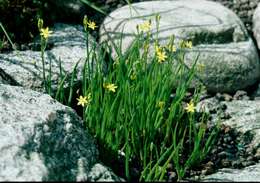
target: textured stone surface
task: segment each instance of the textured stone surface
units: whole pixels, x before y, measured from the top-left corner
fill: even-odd
[[[84,3],[80,0],[54,0],[56,1],[50,0],[46,0],[48,6],[49,14],[53,20],[57,21],[77,21],[82,20],[83,16],[87,13],[87,9]]]
[[[260,110],[259,105],[260,107],[260,102],[259,100],[255,101],[245,100],[236,100],[238,101],[227,102],[223,103],[227,106],[226,112],[232,117],[228,120],[224,121],[224,124],[230,125],[230,126],[235,128],[244,133],[249,132],[254,135],[254,137],[251,143],[252,146],[260,148]]]
[[[259,3],[257,8],[254,13],[253,20],[253,33],[255,38],[258,45],[259,50],[260,48],[260,3]]]
[[[72,73],[75,65],[79,60],[79,64],[77,68],[77,76],[76,80],[79,80],[81,76],[81,71],[83,67],[86,56],[86,45],[84,35],[83,26],[73,26],[65,24],[55,24],[54,28],[52,29],[53,33],[49,39],[49,50],[46,50],[45,55],[45,61],[46,75],[49,75],[49,66],[51,62],[52,68],[52,82],[54,87],[57,86],[60,74],[59,61],[61,61],[64,76],[66,72]],[[25,51],[15,52],[11,52],[7,54],[0,54],[0,83],[23,86],[23,87],[28,88],[39,91],[43,91],[43,83],[41,54],[40,51],[35,51],[27,50]],[[91,36],[89,38],[89,49],[93,49],[93,45],[96,44]]]
[[[74,110],[59,103],[47,95],[14,86],[0,84],[0,174],[0,181],[67,181],[86,180],[93,164],[97,162],[97,150],[92,137],[88,133],[84,127],[82,121],[77,115]]]
[[[197,106],[197,110],[204,110],[208,112],[219,111],[212,115],[213,118],[211,122],[216,123],[222,115],[224,113],[229,115],[229,119],[220,119],[220,122],[233,128],[234,128],[243,134],[243,138],[247,137],[248,143],[248,148],[257,150],[255,151],[260,153],[260,101],[258,100],[252,101],[247,99],[241,100],[235,100],[227,102],[228,101],[219,101],[215,98],[210,98],[200,102]],[[222,182],[233,181],[238,182],[242,181],[251,182],[255,182],[260,180],[260,163],[258,160],[255,165],[249,166],[243,169],[236,169],[226,168],[218,170],[216,173],[202,177],[201,178],[202,181],[211,182]]]
[[[260,107],[259,109],[260,104],[260,100],[233,100],[228,102],[226,101],[219,101],[215,98],[211,98],[201,101],[197,106],[197,111],[204,110],[207,112],[214,111],[220,110],[218,109],[224,108],[224,112],[230,116],[230,119],[223,119],[222,118],[221,123],[228,125],[236,129],[244,134],[249,132],[249,133],[253,135],[252,141],[250,146],[254,148],[260,148]],[[216,113],[212,115],[213,119],[212,121],[217,122],[219,115],[220,117],[220,113]]]
[[[239,17],[242,20],[246,27],[249,32],[252,32],[252,19],[253,15],[258,3],[260,2],[260,0],[210,0],[213,1],[218,2],[230,9],[234,11]]]
[[[225,168],[218,171],[218,172],[211,175],[206,176],[202,179],[199,181],[206,182],[258,182],[260,179],[260,163],[258,163],[258,164],[247,167],[241,170],[237,169],[231,169]]]
[[[100,42],[109,40],[108,35],[119,45],[121,34],[123,34],[122,47],[123,51],[127,50],[137,32],[136,26],[152,18],[152,33],[156,32],[155,14],[159,13],[161,17],[159,35],[160,43],[163,45],[168,42],[171,35],[176,35],[176,44],[181,39],[188,39],[192,41],[194,45],[193,49],[186,54],[185,62],[189,67],[193,64],[196,56],[200,53],[198,64],[205,64],[205,72],[196,74],[203,82],[209,91],[214,92],[235,92],[236,90],[245,88],[255,83],[260,75],[260,69],[258,57],[256,49],[243,24],[237,16],[232,11],[217,3],[201,0],[186,0],[180,1],[157,1],[137,3],[132,5],[131,10],[128,5],[118,9],[111,13],[104,21],[100,31]]]
[[[92,168],[89,174],[88,175],[88,181],[95,182],[101,182],[105,181],[114,182],[125,182],[125,180],[121,178],[120,178],[116,175],[107,167],[99,163],[96,163]]]

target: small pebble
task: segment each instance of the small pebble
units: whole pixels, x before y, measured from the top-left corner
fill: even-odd
[[[242,165],[245,167],[255,164],[255,162],[253,161],[244,161],[246,162],[242,162]]]
[[[215,97],[216,97],[216,99],[220,101],[224,101],[225,99],[223,95],[219,93],[217,93]]]
[[[260,159],[260,150],[259,148],[256,152],[257,153],[253,156],[257,159]]]
[[[226,158],[227,155],[225,151],[221,151],[223,152],[218,153],[218,157],[221,158]]]
[[[201,171],[201,175],[203,176],[207,174],[207,169],[205,169]]]
[[[169,178],[168,176],[169,181],[173,181],[177,179],[177,174],[174,172],[169,172]]]
[[[231,163],[230,161],[226,159],[222,159],[221,161],[221,165],[224,167],[228,167],[232,164]]]
[[[231,95],[224,93],[223,96],[225,101],[232,101],[232,99],[233,99]]]
[[[245,160],[249,161],[253,161],[254,157],[252,156],[250,156]]]
[[[241,168],[242,166],[242,162],[239,160],[235,160],[237,161],[234,161],[231,163],[232,167],[237,168]]]
[[[233,97],[234,100],[247,100],[250,98],[247,96],[247,92],[242,90],[238,90]]]

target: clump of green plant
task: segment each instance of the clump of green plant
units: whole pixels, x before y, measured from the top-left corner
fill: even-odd
[[[123,155],[125,176],[128,180],[132,180],[131,168],[134,164],[138,164],[140,181],[159,181],[166,180],[167,166],[172,163],[180,181],[188,170],[200,163],[207,154],[212,146],[217,132],[217,128],[211,132],[208,138],[205,137],[207,127],[206,123],[207,119],[207,114],[202,114],[199,119],[196,115],[196,111],[195,107],[199,99],[203,87],[197,87],[194,92],[192,98],[189,102],[185,102],[186,94],[197,69],[196,65],[197,57],[191,69],[184,64],[184,58],[186,49],[192,48],[192,41],[181,41],[177,46],[173,36],[169,41],[167,45],[160,45],[156,35],[151,34],[151,21],[145,22],[137,27],[138,32],[133,42],[124,54],[120,48],[120,45],[116,45],[112,39],[110,40],[111,46],[106,43],[102,44],[103,49],[99,49],[98,54],[95,49],[89,50],[88,42],[89,36],[89,30],[96,30],[96,24],[85,17],[83,21],[84,27],[86,31],[87,54],[82,73],[83,78],[82,83],[81,95],[77,98],[78,104],[83,107],[83,118],[90,133],[94,135],[107,152],[112,152],[108,158],[113,158],[119,154]],[[44,52],[46,45],[46,40],[50,33],[48,29],[42,27],[42,22],[40,21],[39,29],[42,36],[42,46],[43,74],[45,73],[44,60]],[[64,103],[64,95],[61,95],[64,88],[64,83],[68,75],[61,76],[61,81],[56,94],[56,98]],[[70,105],[72,99],[71,95],[73,91],[73,83],[75,75],[75,68],[70,83],[70,96],[68,100]],[[50,89],[51,85],[50,81],[43,75],[46,92],[51,93]],[[107,49],[110,55],[107,65],[107,70],[104,70],[105,58]],[[112,49],[117,53],[117,57],[114,61],[112,57]],[[159,15],[156,18],[157,33],[159,29]],[[151,50],[155,51],[151,55]]]
[[[194,76],[196,69],[196,59],[192,68],[188,69],[184,63],[184,58],[185,50],[192,47],[191,41],[181,41],[178,48],[173,37],[167,45],[159,45],[157,38],[150,33],[151,25],[151,21],[148,21],[138,26],[138,34],[126,53],[122,53],[119,46],[111,40],[112,46],[104,43],[105,50],[115,50],[118,58],[114,61],[110,59],[107,72],[103,70],[104,58],[103,54],[95,60],[95,66],[93,69],[93,60],[87,60],[83,71],[84,75],[82,94],[78,100],[78,104],[83,106],[83,117],[91,133],[107,148],[113,151],[124,155],[125,169],[125,176],[131,181],[130,168],[134,162],[139,162],[141,168],[140,181],[165,180],[166,176],[166,169],[169,163],[173,163],[177,172],[179,180],[183,178],[188,169],[202,161],[211,148],[217,131],[212,132],[208,139],[205,139],[206,123],[207,118],[204,113],[199,121],[195,117],[195,106],[198,101],[201,87],[196,88],[193,97],[187,105],[184,101],[185,95]],[[86,38],[89,34],[88,29],[92,23],[85,19]],[[159,29],[159,17],[156,18],[157,29]],[[152,57],[149,51],[154,47],[154,53]],[[184,145],[188,141],[188,148]],[[153,41],[155,46],[151,46]],[[174,92],[175,96],[171,97]]]

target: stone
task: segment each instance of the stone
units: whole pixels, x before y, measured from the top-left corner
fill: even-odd
[[[236,100],[249,100],[249,96],[248,96],[246,91],[239,90],[234,94],[233,99]]]
[[[119,177],[113,173],[111,169],[107,167],[100,163],[96,163],[92,168],[88,175],[88,181],[93,182],[102,182],[106,181],[113,182],[125,182],[125,180]]]
[[[260,147],[260,111],[259,109],[260,101],[242,100],[235,100],[231,102],[226,102],[227,107],[226,111],[230,114],[231,118],[225,121],[222,122],[225,124],[231,126],[231,127],[236,129],[244,134],[248,132],[253,135],[253,140],[250,142],[252,147],[256,147],[254,148]]]
[[[254,13],[253,18],[253,31],[254,37],[256,40],[258,47],[259,50],[260,48],[260,3],[259,3]]]
[[[92,167],[97,163],[98,152],[94,140],[90,135],[84,126],[83,122],[78,116],[74,110],[57,102],[48,95],[44,94],[20,87],[0,84],[0,174],[0,181],[86,181],[90,172]]]
[[[76,22],[78,22],[82,20],[84,15],[87,14],[87,8],[84,3],[80,0],[54,0],[56,1],[50,0],[46,0],[47,4],[46,4],[48,7],[46,9],[51,17],[53,21],[72,22],[78,21]]]
[[[49,38],[48,50],[46,50],[45,55],[45,60],[46,76],[50,75],[49,74],[49,67],[51,63],[52,77],[51,79],[53,86],[54,91],[57,87],[60,79],[60,75],[59,62],[61,61],[62,68],[63,72],[63,77],[67,72],[69,77],[70,76],[77,62],[79,61],[77,69],[77,74],[75,79],[75,83],[79,82],[82,76],[81,71],[84,65],[86,57],[86,41],[84,37],[84,32],[82,26],[63,24],[58,23],[51,29],[53,32]],[[0,83],[21,86],[32,89],[38,91],[44,91],[43,76],[42,69],[41,52],[39,51],[26,50],[26,51],[13,52],[2,54],[0,54]],[[90,35],[89,40],[89,49],[94,50],[96,43]],[[69,79],[65,83],[65,87],[68,87]],[[92,51],[90,58],[91,60],[93,53],[96,51]],[[39,46],[40,43],[34,43]]]
[[[260,1],[260,0],[232,0],[234,1],[226,0],[210,0],[213,1],[220,3],[226,7],[237,13],[236,14],[241,18],[241,19],[245,25],[247,29],[251,34],[252,32],[252,17],[255,10],[257,6],[257,5]]]
[[[258,163],[258,164],[250,166],[247,167],[241,170],[242,169],[236,169],[224,168],[220,170],[216,173],[209,175],[206,176],[200,179],[199,181],[204,182],[231,182],[229,181],[236,182],[256,182],[260,180],[260,163]]]
[[[211,123],[212,123],[216,124],[219,119],[219,113],[228,113],[231,117],[228,119],[221,120],[220,123],[230,127],[235,129],[245,135],[250,140],[249,145],[252,149],[258,149],[260,146],[260,108],[259,110],[260,101],[258,100],[253,101],[251,100],[233,100],[229,102],[225,101],[217,101],[215,97],[207,99],[206,99],[202,101],[197,104],[196,109],[198,111],[202,111],[209,112],[215,109],[217,110],[223,104],[227,106],[225,110],[223,111],[218,110],[218,114],[211,114],[212,118]]]
[[[244,149],[250,156],[244,158],[243,159],[244,155],[238,160],[231,162],[231,165],[235,168],[225,168],[217,170],[217,172],[206,176],[202,176],[199,181],[206,182],[228,182],[232,181],[237,182],[243,181],[250,182],[255,182],[260,180],[260,166],[259,162],[257,158],[257,153],[260,152],[260,111],[259,109],[260,101],[244,100],[220,101],[213,97],[200,102],[196,107],[198,111],[204,109],[202,110],[210,111],[224,104],[227,106],[224,112],[230,113],[231,119],[219,120],[218,115],[213,115],[211,123],[213,122],[215,124],[219,122],[228,126],[231,128],[236,130],[241,133],[238,139],[239,143],[243,143],[248,148]],[[254,155],[250,155],[254,151],[256,152]],[[251,160],[255,157],[255,161]],[[246,148],[242,146],[241,148]],[[242,167],[246,167],[242,169]]]
[[[199,55],[197,63],[205,66],[204,72],[196,72],[198,79],[205,85],[207,90],[214,93],[219,92],[231,93],[248,87],[254,84],[258,79],[260,75],[260,69],[259,60],[256,49],[252,40],[248,35],[246,28],[238,17],[234,13],[223,6],[217,3],[201,0],[185,0],[181,1],[158,1],[135,3],[129,9],[129,6],[125,6],[114,11],[107,16],[100,29],[100,42],[108,41],[111,45],[111,38],[116,43],[120,43],[120,38],[122,33],[122,51],[125,52],[134,39],[137,32],[136,26],[146,21],[151,19],[152,23],[152,34],[156,33],[155,15],[160,13],[160,27],[158,35],[160,44],[165,45],[168,41],[171,35],[175,35],[177,44],[182,39],[187,39],[192,41],[194,45],[192,49],[188,50],[185,56],[185,63],[189,68],[193,65],[195,58]],[[150,51],[153,55],[154,51],[151,47]],[[116,57],[115,51],[112,56]]]

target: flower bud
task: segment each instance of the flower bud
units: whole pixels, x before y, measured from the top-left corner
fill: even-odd
[[[40,17],[38,20],[38,28],[40,31],[43,27],[43,21]]]

